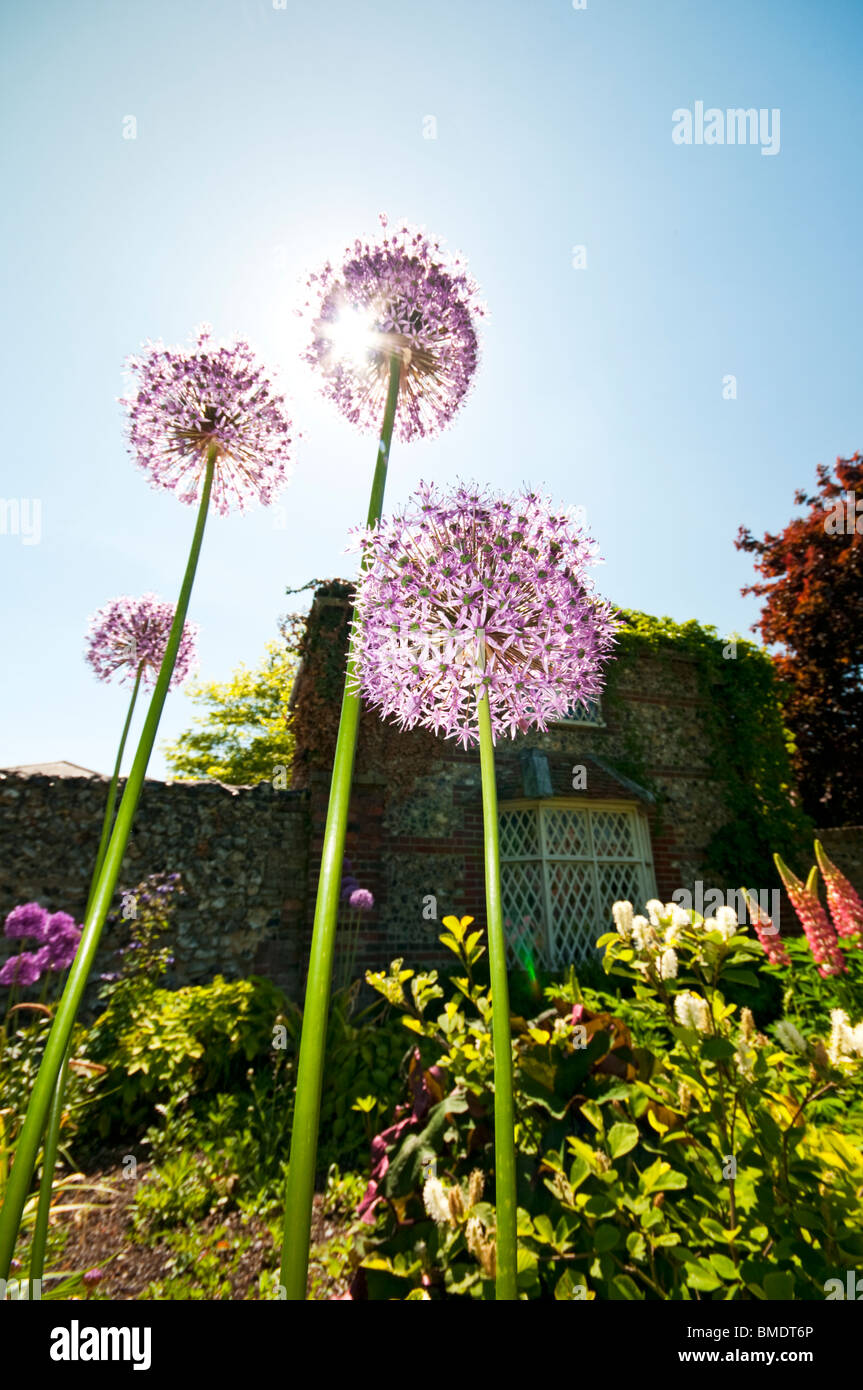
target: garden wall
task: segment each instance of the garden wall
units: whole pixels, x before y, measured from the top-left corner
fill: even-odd
[[[133,887],[151,872],[180,872],[185,891],[176,908],[171,984],[206,982],[218,973],[233,979],[258,970],[285,986],[293,981],[292,954],[299,922],[304,919],[307,869],[307,798],[303,792],[275,789],[268,783],[238,789],[215,783],[169,783],[147,780],[120,877],[120,887]],[[80,922],[99,838],[107,788],[104,778],[0,772],[0,913],[4,916],[15,904],[35,899],[51,911],[66,910]],[[129,929],[121,923],[106,928],[94,973],[114,969],[111,951],[123,941]]]
[[[854,886],[859,894],[863,897],[863,826],[846,826],[818,830],[817,834],[828,855],[837,865]]]

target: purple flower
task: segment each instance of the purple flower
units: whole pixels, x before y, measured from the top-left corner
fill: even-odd
[[[370,912],[374,905],[374,899],[373,895],[368,889],[358,888],[351,893],[349,900],[350,907],[361,912]]]
[[[56,971],[67,969],[73,963],[81,937],[81,929],[69,914],[59,911],[49,918],[46,926],[45,945],[39,954],[43,959],[43,967]]]
[[[353,873],[351,862],[349,858],[344,857],[342,867],[342,874],[340,896],[340,901],[347,902],[350,898],[352,893],[360,887],[359,882]]]
[[[91,619],[87,639],[86,659],[99,679],[108,682],[119,670],[121,683],[135,681],[139,667],[142,671],[142,685],[154,685],[162,662],[175,612],[175,606],[148,592],[137,599],[126,596],[117,598],[96,612]],[[185,680],[196,657],[195,641],[199,630],[197,623],[185,621],[171,681],[172,689]]]
[[[40,978],[43,966],[41,961],[42,951],[35,953],[23,952],[16,956],[10,957],[0,969],[0,984],[8,986],[16,985],[23,986],[29,986],[35,984]]]
[[[45,936],[45,926],[48,914],[37,902],[30,902],[14,907],[7,916],[5,921],[4,932],[7,937],[29,937],[39,942],[43,941]]]
[[[381,216],[383,234],[369,242],[354,241],[337,268],[328,262],[318,274],[310,275],[306,286],[315,300],[306,307],[313,316],[312,341],[304,359],[323,373],[325,393],[350,422],[379,432],[388,388],[390,355],[396,354],[403,364],[394,431],[402,441],[437,434],[450,422],[466,395],[478,363],[477,319],[485,313],[476,285],[460,258],[447,256],[422,231],[404,224],[387,236],[387,219]]]
[[[610,606],[595,594],[585,569],[596,560],[596,548],[570,514],[553,511],[548,500],[532,493],[508,498],[460,487],[448,497],[421,483],[413,506],[358,537],[364,560],[357,586],[354,631],[357,675],[353,684],[368,702],[407,729],[419,724],[468,744],[478,741],[477,691],[488,692],[493,735],[523,731],[562,717],[576,701],[590,702],[598,696],[602,682],[601,662],[609,656],[618,622]]]
[[[226,515],[235,507],[241,511],[254,499],[267,506],[288,478],[291,458],[291,423],[284,409],[284,397],[276,393],[246,341],[240,339],[215,347],[208,324],[197,330],[193,350],[147,342],[143,355],[130,357],[128,365],[137,385],[137,393],[121,399],[127,411],[130,448],[154,486],[176,491],[181,501],[192,504],[199,498],[210,445],[218,450],[211,497],[214,508]]]

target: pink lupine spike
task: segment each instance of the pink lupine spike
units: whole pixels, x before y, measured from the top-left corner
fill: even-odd
[[[825,884],[828,905],[835,929],[840,937],[851,937],[863,933],[863,902],[848,879],[828,857],[820,841],[816,840],[815,845],[816,856]]]
[[[783,862],[779,855],[774,855],[774,861],[793,907],[799,918],[819,972],[823,978],[847,971],[847,966],[834,929],[815,892],[801,881]],[[809,882],[813,879],[810,873]]]
[[[791,960],[785,947],[779,938],[778,929],[774,927],[772,920],[766,912],[761,908],[756,896],[743,889],[742,891],[750,913],[750,919],[757,937],[771,964],[782,965],[791,965]]]

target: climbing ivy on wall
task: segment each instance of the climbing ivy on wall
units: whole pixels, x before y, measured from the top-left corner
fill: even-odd
[[[794,743],[783,721],[775,669],[767,651],[744,638],[722,639],[714,628],[691,621],[680,623],[631,610],[620,610],[625,623],[618,637],[617,659],[608,668],[608,700],[615,702],[615,676],[642,653],[661,658],[687,657],[695,661],[699,690],[705,701],[704,715],[710,740],[717,795],[730,814],[727,822],[712,838],[706,850],[705,868],[725,887],[768,887],[778,883],[771,854],[805,859],[811,851],[813,824],[795,802],[791,757]],[[636,731],[631,734],[630,763],[637,778],[639,760]]]

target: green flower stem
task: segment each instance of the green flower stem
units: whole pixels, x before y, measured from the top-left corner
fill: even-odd
[[[505,941],[500,882],[497,793],[495,780],[494,749],[488,695],[480,692],[477,699],[483,807],[486,908],[492,1002],[492,1031],[494,1066],[495,1194],[496,1220],[496,1300],[517,1300],[517,1220],[512,1051]]]
[[[85,919],[81,940],[54,1018],[23,1125],[17,1139],[14,1160],[0,1217],[0,1278],[7,1278],[24,1207],[28,1196],[42,1135],[75,1021],[119,875],[178,652],[200,552],[211,493],[217,450],[212,445],[208,452],[199,509],[188,561],[164,656],[98,880]]]
[[[286,1204],[280,1279],[288,1301],[302,1301],[306,1298],[310,1237],[326,1033],[346,831],[361,702],[349,689],[355,673],[354,643],[351,639],[333,768],[314,919],[299,1058],[289,1167],[286,1188]],[[375,526],[382,514],[387,468],[400,382],[400,358],[394,353],[390,361],[389,385],[366,525]]]
[[[72,1049],[72,1040],[70,1036],[52,1099],[45,1136],[38,1206],[31,1245],[29,1276],[31,1280],[42,1279],[56,1163],[69,1063]],[[89,888],[85,919],[91,905],[110,837],[122,760],[144,669],[142,663],[138,668],[111,778],[96,861]]]
[[[47,1129],[44,1142],[43,1161],[38,1204],[30,1251],[29,1280],[41,1280],[43,1276],[45,1255],[59,1139],[72,1042],[71,1037],[63,1056],[60,1072],[52,1096]]]
[[[98,851],[88,895],[87,910],[89,910],[104,860],[110,837],[117,794],[119,776],[122,760],[143,673],[143,662],[138,669],[125,722],[122,733],[108,794]]]

